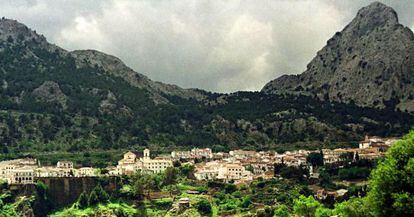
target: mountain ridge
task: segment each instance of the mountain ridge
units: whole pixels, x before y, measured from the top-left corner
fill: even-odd
[[[197,100],[201,100],[206,97],[203,92],[206,92],[196,89],[185,89],[175,85],[167,84],[157,81],[153,81],[146,76],[136,72],[127,66],[118,58],[112,55],[107,54],[100,51],[88,49],[86,50],[80,50],[68,51],[53,44],[49,43],[43,35],[40,35],[23,24],[11,19],[7,19],[3,17],[0,21],[0,40],[9,41],[13,40],[14,42],[31,40],[32,41],[38,43],[38,46],[42,47],[49,51],[58,53],[65,56],[69,55],[75,58],[76,63],[79,67],[87,65],[93,67],[96,65],[100,67],[105,71],[120,77],[124,79],[132,85],[137,87],[146,89],[150,92],[151,96],[155,103],[168,103],[168,100],[163,95],[167,95],[178,96],[184,98],[192,98]]]
[[[414,35],[410,29],[399,24],[397,13],[390,7],[378,2],[374,2],[358,11],[356,16],[341,32],[337,32],[317,54],[311,61],[303,73],[296,75],[284,75],[266,84],[261,91],[265,93],[280,93],[287,92],[293,94],[303,94],[313,96],[323,100],[352,103],[362,106],[381,108],[392,106],[403,111],[410,112],[414,111],[414,70]]]
[[[305,94],[291,94],[287,92],[272,94],[261,92],[237,92],[229,94],[211,93],[203,90],[183,89],[177,86],[153,81],[129,68],[118,58],[95,50],[67,51],[47,42],[46,38],[34,32],[24,25],[12,20],[2,19],[0,23],[0,153],[55,152],[61,151],[76,152],[100,149],[126,149],[146,147],[160,151],[192,147],[211,147],[216,151],[220,151],[238,148],[257,149],[287,149],[291,146],[299,147],[319,148],[323,145],[335,144],[339,141],[353,141],[361,139],[364,134],[384,136],[398,136],[406,133],[414,123],[414,116],[394,110],[392,106],[377,108],[362,107],[356,104],[333,101],[323,101]]]
[[[168,103],[168,100],[162,96],[164,94],[181,97],[187,99],[192,98],[197,100],[201,100],[205,98],[203,91],[195,89],[184,89],[176,85],[168,84],[156,81],[153,81],[146,76],[142,74],[136,72],[127,66],[117,57],[95,50],[79,50],[71,51],[70,53],[76,60],[77,66],[84,66],[84,64],[88,64],[91,66],[97,65],[103,68],[106,72],[111,73],[124,79],[133,86],[149,90],[155,103]]]

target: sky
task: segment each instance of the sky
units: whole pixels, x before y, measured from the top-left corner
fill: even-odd
[[[137,72],[145,75],[154,80],[177,85],[186,88],[198,88],[216,92],[232,92],[242,90],[259,90],[268,82],[284,74],[297,74],[305,71],[306,65],[336,32],[342,30],[352,19],[360,8],[372,2],[367,0],[356,1],[330,0],[227,0],[175,0],[169,1],[155,0],[0,0],[0,15],[11,19],[15,19],[42,34],[51,42],[67,50],[94,49],[119,57],[123,62]],[[383,0],[382,2],[394,8],[399,15],[400,23],[413,29],[414,25],[414,0]]]

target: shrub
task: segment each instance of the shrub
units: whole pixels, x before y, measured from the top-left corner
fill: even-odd
[[[162,209],[166,209],[170,208],[173,202],[174,201],[170,198],[163,198],[165,199],[160,199],[155,201],[155,205],[159,208]]]
[[[244,197],[240,205],[242,208],[247,208],[252,204],[252,200],[251,196],[248,196]]]
[[[277,217],[290,217],[291,215],[289,210],[287,206],[285,205],[281,205],[277,207],[274,211],[274,216]]]
[[[224,189],[225,193],[230,194],[236,191],[237,190],[237,186],[233,184],[226,184]]]
[[[302,195],[299,198],[294,201],[294,205],[293,207],[295,214],[297,214],[299,216],[310,217],[314,217],[315,215],[316,210],[322,205],[311,196],[306,197]]]
[[[198,211],[202,214],[206,215],[211,213],[212,212],[212,208],[210,202],[208,201],[209,200],[203,199],[198,202],[197,202],[196,206]]]

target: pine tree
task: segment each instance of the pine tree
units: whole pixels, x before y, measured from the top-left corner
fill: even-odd
[[[89,196],[88,203],[91,206],[97,205],[99,203],[99,199],[96,192],[93,190]]]
[[[99,185],[93,190],[95,190],[98,198],[99,202],[103,202],[104,203],[108,201],[109,200],[109,196],[105,190],[103,189],[101,185]]]
[[[88,197],[86,193],[84,192],[83,191],[79,197],[78,202],[78,204],[79,208],[83,209],[88,207]]]

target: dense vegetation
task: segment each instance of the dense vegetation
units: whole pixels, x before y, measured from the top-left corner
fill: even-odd
[[[256,92],[240,92],[228,95],[205,93],[206,97],[203,101],[182,98],[178,96],[164,95],[170,102],[166,104],[155,104],[149,95],[148,91],[131,85],[126,78],[116,76],[96,65],[89,64],[77,65],[74,57],[57,49],[53,50],[37,41],[18,37],[9,41],[0,41],[0,81],[2,85],[0,89],[0,152],[5,154],[47,152],[75,152],[89,150],[100,150],[138,148],[151,145],[155,150],[164,151],[179,147],[209,146],[220,152],[241,146],[253,149],[277,148],[282,149],[288,144],[293,148],[324,144],[333,145],[338,142],[357,140],[366,133],[384,136],[399,135],[407,131],[414,120],[412,115],[387,109],[381,110],[360,107],[350,104],[322,102],[307,96],[277,95],[268,95]]]

